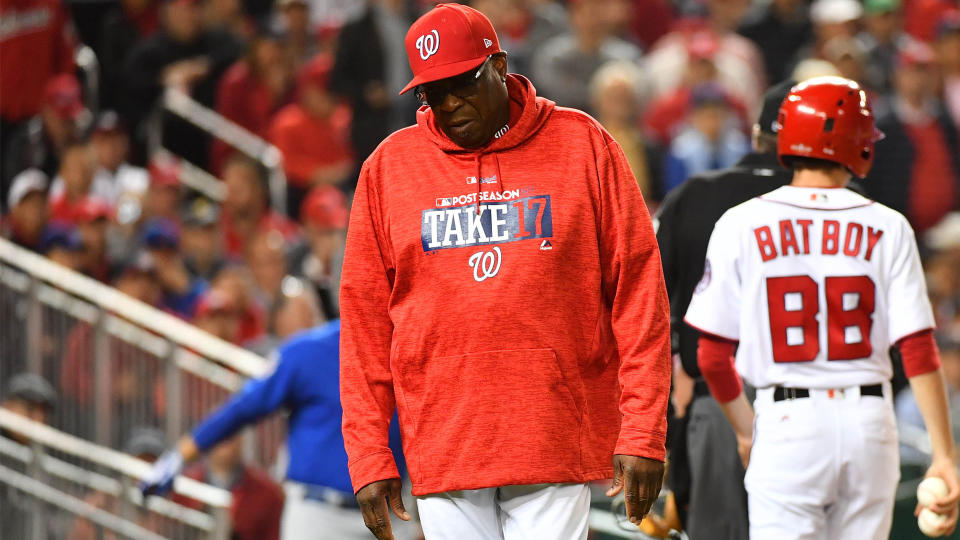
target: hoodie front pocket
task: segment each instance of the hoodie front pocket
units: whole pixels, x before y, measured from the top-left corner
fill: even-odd
[[[414,402],[415,445],[420,455],[421,475],[457,476],[472,473],[496,477],[498,471],[522,468],[535,475],[537,464],[555,471],[558,465],[572,471],[579,468],[579,443],[581,414],[554,351],[550,349],[520,349],[492,351],[431,358],[423,363],[422,373],[406,373],[405,377],[418,392],[405,392],[407,403]]]

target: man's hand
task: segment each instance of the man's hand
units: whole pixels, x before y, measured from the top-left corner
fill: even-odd
[[[673,371],[673,389],[671,395],[671,401],[673,405],[676,418],[683,418],[686,414],[689,406],[693,399],[695,381],[682,368],[679,361],[675,361]]]
[[[394,540],[390,521],[388,506],[396,516],[408,522],[412,517],[405,510],[401,496],[401,479],[393,478],[374,482],[360,489],[357,493],[357,499],[366,525],[378,540]]]
[[[958,476],[957,465],[948,458],[934,460],[924,477],[936,476],[944,480],[949,491],[946,496],[937,500],[935,504],[929,507],[933,512],[947,516],[947,520],[940,529],[941,535],[950,536],[956,528],[958,519],[958,501],[960,501],[960,480]],[[922,507],[918,502],[914,515],[918,515]]]
[[[752,446],[752,438],[737,436],[737,448],[740,459],[745,471],[748,467]]]
[[[629,521],[638,526],[659,496],[664,470],[664,463],[643,457],[622,455],[617,454],[613,458],[614,472],[613,486],[606,492],[607,497],[612,497],[623,491],[626,505],[626,510]]]
[[[157,459],[148,475],[137,485],[144,496],[151,495],[156,495],[160,496],[164,495],[170,491],[173,485],[174,480],[181,471],[184,463],[183,457],[178,450],[168,450]]]

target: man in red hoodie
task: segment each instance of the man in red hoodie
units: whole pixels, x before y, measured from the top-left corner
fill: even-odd
[[[341,288],[341,393],[344,435],[351,477],[367,525],[380,540],[393,538],[387,506],[401,519],[410,519],[401,501],[399,473],[388,446],[388,423],[397,408],[405,454],[426,538],[586,539],[590,496],[586,482],[614,477],[608,496],[624,491],[629,519],[638,524],[658,495],[662,475],[670,369],[669,314],[657,244],[642,197],[620,147],[595,119],[540,97],[526,77],[507,73],[506,56],[489,21],[477,11],[456,4],[441,4],[413,23],[404,41],[414,76],[404,91],[416,88],[425,106],[418,111],[418,124],[391,134],[363,164],[351,214]]]

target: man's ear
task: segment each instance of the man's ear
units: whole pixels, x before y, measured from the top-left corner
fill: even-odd
[[[492,58],[492,62],[496,71],[501,79],[505,79],[507,72],[507,54],[504,52],[495,54]]]

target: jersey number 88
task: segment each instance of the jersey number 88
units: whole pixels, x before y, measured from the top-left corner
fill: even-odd
[[[773,349],[774,362],[807,362],[815,360],[821,350],[818,316],[820,312],[819,284],[808,275],[772,277],[766,279],[768,308]],[[875,307],[875,284],[869,276],[848,276],[826,277],[824,284],[826,304],[827,346],[827,359],[831,361],[860,359],[870,357],[872,350],[870,338],[873,321],[872,317]],[[791,327],[802,331],[802,343],[788,343],[788,331]],[[847,331],[850,327],[859,330],[860,340],[852,342],[847,342]]]

